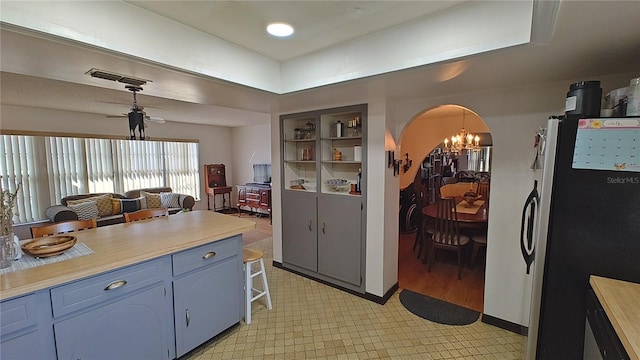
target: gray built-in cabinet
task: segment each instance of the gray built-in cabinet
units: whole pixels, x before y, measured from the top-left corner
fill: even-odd
[[[365,250],[366,173],[366,134],[367,104],[357,105],[280,116],[281,131],[282,177],[282,237],[283,267],[346,289],[364,293]]]

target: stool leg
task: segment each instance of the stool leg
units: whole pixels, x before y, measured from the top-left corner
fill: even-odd
[[[253,288],[251,273],[251,262],[245,262],[245,300],[246,304],[245,315],[245,323],[250,325],[251,321],[251,312],[252,296],[253,298],[252,291],[252,286]]]
[[[269,288],[267,281],[266,273],[263,258],[260,258],[261,273],[264,290],[266,294],[267,300],[267,304],[268,310],[272,310],[272,305]]]

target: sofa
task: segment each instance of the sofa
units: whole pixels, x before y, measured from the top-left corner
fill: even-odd
[[[65,197],[61,199],[61,204],[51,206],[46,209],[46,217],[52,222],[57,222],[80,219],[84,216],[93,217],[82,212],[79,208],[84,207],[88,201],[99,203],[105,206],[97,206],[97,226],[103,226],[125,222],[124,221],[123,213],[151,207],[167,207],[170,214],[174,214],[184,209],[191,210],[195,204],[195,199],[190,195],[180,194],[174,193],[170,187],[159,187],[155,188],[147,188],[128,191],[123,194],[113,193],[95,193],[72,195]],[[161,198],[159,201],[157,196],[148,194],[158,194]],[[147,202],[151,205],[147,207]],[[147,196],[143,196],[146,192]]]

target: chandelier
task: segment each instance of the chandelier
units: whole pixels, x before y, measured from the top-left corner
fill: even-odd
[[[462,127],[457,134],[455,134],[449,138],[444,138],[444,151],[451,155],[459,155],[465,150],[477,152],[480,148],[479,144],[480,138],[479,136],[468,132],[465,128],[465,111],[463,108]]]

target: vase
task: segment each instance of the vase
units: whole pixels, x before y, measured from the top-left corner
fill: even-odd
[[[14,237],[12,233],[8,235],[4,235],[0,236],[0,268],[5,268],[10,267],[17,256],[18,252],[17,253],[18,249],[14,242]]]

